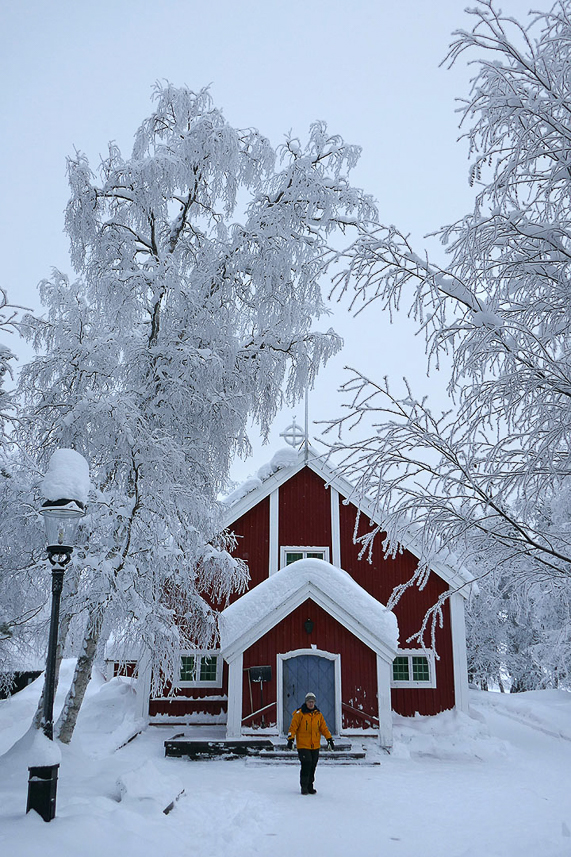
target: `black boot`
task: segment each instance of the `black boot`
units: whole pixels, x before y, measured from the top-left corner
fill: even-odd
[[[313,784],[311,784],[308,788],[308,793],[311,795],[313,795],[317,793],[317,791],[313,786]]]
[[[304,785],[302,786],[301,787],[301,794],[303,795],[307,795],[310,793],[308,787]]]

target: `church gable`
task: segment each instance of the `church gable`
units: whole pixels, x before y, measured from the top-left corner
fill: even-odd
[[[231,495],[225,525],[238,535],[239,545],[236,555],[245,558],[251,566],[251,587],[283,566],[283,548],[288,547],[324,547],[329,554],[323,558],[349,571],[364,588],[385,604],[394,587],[409,580],[418,565],[414,536],[394,558],[385,559],[382,532],[375,540],[371,555],[359,559],[361,544],[353,541],[357,512],[356,504],[347,499],[352,493],[352,486],[319,457],[308,445],[296,453],[291,450],[279,450],[269,464],[258,471],[258,478],[252,479]],[[453,566],[441,561],[434,562],[426,595],[433,597],[426,609],[434,604],[440,594],[450,587],[458,589],[462,597],[467,597],[471,578],[459,565],[455,557],[451,557]],[[358,526],[358,536],[370,530],[372,516],[365,507]],[[254,563],[242,554],[242,550],[253,556],[252,546],[247,545],[249,534],[257,534]],[[267,542],[268,550],[266,571],[263,556]]]

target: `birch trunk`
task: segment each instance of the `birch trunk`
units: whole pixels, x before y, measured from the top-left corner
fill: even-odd
[[[64,706],[56,725],[55,734],[62,743],[69,744],[73,735],[78,715],[91,677],[93,664],[97,651],[101,627],[101,612],[98,605],[90,612],[81,654],[77,662],[72,683],[67,695]]]

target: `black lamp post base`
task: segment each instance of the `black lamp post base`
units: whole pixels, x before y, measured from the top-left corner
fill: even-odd
[[[28,793],[26,813],[33,809],[47,822],[51,821],[56,815],[56,804],[57,784],[59,764],[54,765],[29,767]]]

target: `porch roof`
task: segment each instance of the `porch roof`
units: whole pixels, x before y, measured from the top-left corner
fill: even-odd
[[[293,563],[275,573],[241,597],[222,612],[219,619],[221,650],[226,660],[231,660],[241,653],[308,598],[312,599],[367,645],[388,660],[393,660],[398,642],[398,626],[396,616],[355,582],[347,572],[322,560],[314,559],[304,559]]]

